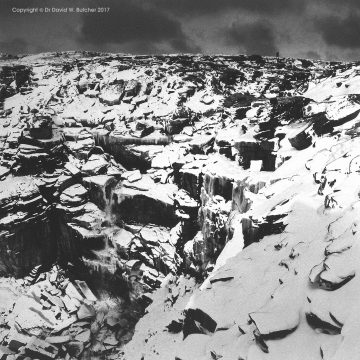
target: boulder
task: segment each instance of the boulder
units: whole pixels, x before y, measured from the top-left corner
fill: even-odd
[[[38,115],[33,119],[30,130],[30,136],[36,139],[48,139],[52,138],[52,120],[50,116],[42,115],[44,116]]]
[[[263,164],[262,171],[271,171],[275,170],[276,162],[276,141],[265,141],[267,140],[260,141],[252,140],[248,140],[241,140],[235,141],[234,147],[237,149],[241,158],[240,163],[245,169],[249,168],[252,160],[262,160]]]
[[[88,192],[86,188],[85,188],[80,184],[76,184],[71,186],[64,190],[60,196],[60,202],[62,205],[75,207],[76,206],[82,205],[86,202],[88,194]]]
[[[172,135],[177,134],[181,132],[185,126],[189,125],[190,121],[190,119],[188,118],[173,118],[175,119],[170,119],[166,122],[166,126],[165,129],[167,134]]]
[[[12,332],[9,337],[8,341],[8,345],[9,349],[15,352],[17,352],[20,348],[25,346],[31,341],[31,337],[21,334],[17,332]]]
[[[298,150],[302,150],[307,148],[308,147],[312,144],[311,127],[308,126],[310,125],[305,125],[305,126],[290,135],[289,135],[288,139],[292,147],[293,147]]]
[[[185,317],[183,326],[183,330],[184,340],[188,336],[192,334],[207,334],[214,333],[216,329],[217,325],[216,321],[211,318],[210,316],[200,309],[195,308],[195,309],[190,308],[185,310]]]
[[[31,358],[35,358],[41,360],[49,360],[56,359],[58,353],[58,349],[53,345],[43,340],[33,337],[29,343],[25,346],[25,354]]]
[[[108,161],[105,159],[103,155],[96,154],[92,154],[94,155],[91,155],[87,162],[82,166],[81,170],[83,174],[90,176],[94,175],[98,175],[106,173],[106,171],[109,165]]]
[[[120,104],[122,96],[123,96],[124,89],[124,85],[121,81],[119,84],[113,84],[104,86],[101,90],[99,96],[99,100],[105,104],[111,106]]]
[[[289,121],[296,120],[302,118],[303,114],[303,109],[311,100],[301,96],[292,96],[290,97],[278,97],[272,100],[273,106],[273,115],[278,119]]]
[[[15,352],[11,350],[7,347],[3,346],[0,345],[0,360],[6,360],[9,356],[10,355],[14,355],[15,353]]]

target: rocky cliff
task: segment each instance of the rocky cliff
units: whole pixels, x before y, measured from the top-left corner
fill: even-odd
[[[9,299],[3,313],[1,350],[6,359],[28,357],[50,359],[74,358],[149,359],[358,359],[357,258],[356,242],[360,148],[357,143],[360,107],[359,64],[244,56],[134,56],[81,53],[49,53],[12,59],[4,58],[0,63],[0,147],[0,251],[1,295]],[[28,321],[23,309],[36,314]],[[47,330],[37,331],[45,320]]]

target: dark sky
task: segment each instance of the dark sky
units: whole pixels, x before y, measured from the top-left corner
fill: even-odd
[[[81,50],[104,51],[141,54],[146,53],[166,53],[247,54],[275,55],[278,50],[281,56],[335,60],[360,60],[360,0],[0,0],[0,52],[15,53],[33,53],[49,51]],[[96,6],[111,7],[107,14],[54,13],[20,14],[12,12],[12,8],[51,7],[98,7]]]

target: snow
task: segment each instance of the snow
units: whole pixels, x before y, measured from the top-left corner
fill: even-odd
[[[359,347],[355,340],[360,328],[359,306],[360,284],[356,275],[359,268],[359,247],[353,239],[357,218],[360,179],[357,173],[347,174],[349,159],[359,151],[355,140],[347,140],[340,143],[333,137],[319,138],[315,146],[296,154],[273,173],[265,186],[255,197],[249,211],[253,217],[261,217],[275,208],[277,214],[287,214],[285,220],[287,227],[282,234],[266,236],[258,243],[254,243],[242,250],[243,245],[241,232],[236,224],[233,239],[228,242],[219,258],[211,275],[192,296],[185,308],[196,308],[202,310],[217,322],[217,331],[212,335],[199,334],[189,335],[184,342],[173,336],[174,345],[156,348],[159,354],[155,359],[167,359],[170,349],[181,359],[209,359],[210,349],[227,359],[235,359],[241,354],[248,359],[315,359],[322,359],[320,349],[328,360],[357,359]],[[339,163],[332,171],[329,167],[329,178],[336,178],[336,187],[341,191],[333,193],[340,206],[333,209],[324,209],[324,196],[317,193],[318,184],[314,183],[313,173],[321,171],[339,157]],[[308,282],[312,267],[323,262],[326,270],[320,277],[335,286],[341,284],[340,289],[329,291]],[[322,320],[337,327],[340,334],[328,335],[320,329],[313,329],[307,319],[308,313],[313,313]],[[252,332],[256,327],[265,340],[269,353],[264,353],[256,344]],[[243,335],[238,329],[245,326],[253,320],[252,330]],[[350,275],[355,276],[342,286],[342,280]],[[240,224],[243,216],[239,215],[235,223]]]
[[[88,153],[96,145],[93,133],[106,136],[119,147],[126,146],[133,156],[146,162],[151,168],[146,174],[137,169],[123,173],[120,184],[114,191],[119,205],[123,200],[140,198],[173,212],[180,184],[175,184],[174,172],[191,175],[190,187],[194,185],[197,198],[187,201],[195,211],[200,202],[197,235],[184,245],[184,254],[192,254],[195,246],[204,259],[208,238],[214,240],[211,219],[219,214],[224,217],[225,245],[220,254],[204,264],[185,258],[193,267],[185,270],[206,274],[204,281],[198,283],[188,275],[168,275],[160,288],[150,295],[153,301],[137,325],[134,337],[124,348],[124,360],[206,360],[211,359],[236,360],[359,359],[360,315],[360,247],[358,237],[360,178],[360,147],[358,143],[360,78],[357,64],[324,79],[315,75],[317,69],[326,65],[314,63],[311,71],[313,78],[303,96],[311,100],[297,119],[277,119],[273,126],[274,104],[268,99],[280,96],[282,70],[273,73],[264,66],[264,76],[259,80],[253,80],[254,70],[250,60],[239,66],[225,58],[221,62],[244,72],[242,80],[229,85],[219,80],[215,69],[204,72],[203,78],[185,77],[183,64],[172,65],[156,61],[131,67],[119,60],[112,60],[105,66],[92,62],[80,70],[76,67],[66,72],[50,72],[49,63],[59,59],[50,53],[43,56],[27,56],[19,63],[36,62],[33,75],[39,79],[29,94],[17,94],[4,100],[4,111],[12,110],[0,127],[1,138],[6,139],[7,156],[37,149],[15,145],[27,124],[21,115],[34,108],[46,108],[50,101],[52,110],[57,113],[56,125],[62,128],[68,151],[74,154],[68,158],[68,172],[100,176],[90,179],[103,188],[110,176],[105,170],[117,163],[109,154]],[[60,207],[74,213],[81,204],[85,212],[72,218],[75,231],[86,233],[101,227],[105,214],[88,200],[88,190],[79,183],[72,183],[59,194]],[[158,245],[170,259],[174,259],[181,223],[160,235],[153,228],[143,229],[144,241]],[[2,183],[1,198],[5,198],[3,188],[15,199],[13,206],[22,205],[18,192],[35,192],[31,177],[17,177],[19,184],[9,177]],[[191,308],[207,315],[217,327],[209,331],[200,321],[194,319],[196,330],[184,338],[185,319]],[[251,94],[262,98],[252,102],[251,107],[223,109],[223,102],[230,93]],[[304,130],[309,130],[310,143],[302,150],[296,150],[289,140]],[[115,245],[125,254],[132,240],[128,230],[114,234]],[[185,128],[171,135],[165,131],[167,123],[182,117],[184,112],[188,121]],[[138,264],[156,278],[158,270],[132,258],[127,263],[128,267]],[[249,144],[243,155],[249,157],[250,169],[245,169],[236,145]],[[20,211],[2,218],[3,227],[26,215]],[[276,156],[275,168],[260,171],[269,156]],[[146,125],[153,131],[149,136],[138,135]],[[177,332],[168,330],[172,322],[183,328]],[[306,80],[301,87],[294,85],[288,95],[306,87]],[[266,154],[259,160],[256,151],[257,144]],[[325,131],[321,126],[322,115],[331,129]],[[21,319],[24,324],[41,320],[37,318]],[[33,305],[24,297],[23,307]],[[5,301],[12,295],[3,290]],[[213,83],[218,83],[220,90],[215,91]],[[301,66],[301,60],[290,65]],[[93,74],[102,75],[101,81]],[[201,179],[201,192],[197,187]]]

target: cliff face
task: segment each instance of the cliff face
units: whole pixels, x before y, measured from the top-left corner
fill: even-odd
[[[158,280],[169,271],[174,271],[174,256],[178,256],[177,267],[192,269],[197,273],[205,271],[208,264],[212,265],[227,241],[228,231],[226,225],[231,209],[233,183],[243,177],[243,169],[249,168],[252,161],[260,161],[262,170],[274,170],[277,165],[275,129],[281,114],[290,111],[294,117],[300,117],[304,98],[290,96],[311,74],[332,67],[322,64],[288,60],[239,57],[195,57],[179,56],[157,57],[95,56],[66,53],[2,60],[1,75],[3,107],[1,129],[2,154],[1,158],[2,196],[6,205],[2,209],[3,249],[3,273],[22,275],[35,265],[56,259],[64,262],[82,260],[89,266],[111,275],[128,271],[127,261],[137,260],[161,273],[155,276]],[[159,243],[155,237],[135,246],[141,226],[161,226],[165,234],[165,249],[152,249]],[[271,98],[280,95],[289,95],[289,101],[273,107]],[[258,140],[254,140],[250,124],[259,122],[263,119],[258,132]],[[170,256],[171,264],[155,259],[164,254]],[[21,193],[28,181],[30,195]],[[125,242],[116,234],[127,232]],[[33,234],[32,225],[37,229]]]
[[[225,167],[216,161],[211,174],[219,174],[215,182],[205,173],[202,184],[200,220],[212,218],[208,209],[207,195],[221,194],[223,201],[231,200],[229,207],[217,212],[217,216],[228,213],[225,229],[225,246],[215,262],[213,270],[199,288],[187,293],[181,290],[183,284],[170,279],[153,297],[154,301],[145,317],[139,321],[133,339],[126,347],[125,358],[130,359],[318,359],[357,359],[359,349],[357,344],[359,307],[357,299],[360,290],[357,280],[357,210],[359,203],[359,156],[358,135],[359,111],[357,66],[336,71],[331,77],[310,82],[302,98],[278,97],[267,102],[252,101],[251,109],[245,113],[248,128],[246,141],[235,140],[233,145],[242,156],[242,168],[235,177],[231,163]],[[209,248],[207,244],[217,244],[214,231],[209,238],[206,229],[200,238],[196,237],[192,242],[201,244],[201,262]],[[268,154],[275,156],[274,167],[268,171],[259,171],[269,159]],[[267,114],[265,118],[268,137],[258,131],[263,125],[260,109]],[[248,170],[243,160],[252,156]],[[222,222],[218,221],[214,229],[221,232]],[[199,247],[192,245],[195,253]],[[256,162],[262,157],[262,164]]]
[[[360,108],[357,64],[328,63],[315,61],[238,56],[129,56],[73,53],[56,53],[1,61],[0,160],[0,274],[21,277],[38,264],[47,269],[55,262],[65,268],[71,265],[100,294],[105,291],[141,308],[153,302],[137,326],[133,340],[120,352],[125,340],[106,349],[114,358],[137,359],[298,359],[332,359],[355,358],[356,310],[356,230],[358,159],[357,137]]]

